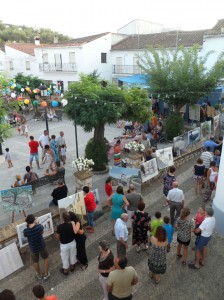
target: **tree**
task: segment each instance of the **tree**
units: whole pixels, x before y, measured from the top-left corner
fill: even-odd
[[[66,107],[66,111],[69,117],[74,121],[74,108],[76,112],[76,124],[83,126],[84,131],[89,132],[94,130],[93,140],[91,141],[91,145],[89,146],[92,150],[88,152],[87,148],[86,154],[87,158],[91,158],[94,160],[95,164],[94,169],[100,169],[105,168],[105,164],[107,163],[107,149],[105,145],[104,135],[105,125],[107,123],[111,124],[116,122],[125,116],[126,119],[140,121],[147,121],[149,102],[146,91],[141,91],[138,89],[123,90],[113,84],[104,81],[100,81],[97,75],[92,74],[90,75],[81,75],[81,81],[71,84],[68,91],[65,95],[65,97],[68,101],[68,105]],[[92,157],[89,152],[93,152]],[[96,159],[100,163],[96,164]]]
[[[221,54],[216,62],[210,70],[206,70],[206,63],[209,57],[214,52],[212,51],[208,52],[204,57],[200,57],[199,46],[195,45],[190,48],[185,48],[182,46],[173,51],[162,48],[157,49],[150,47],[145,51],[144,55],[140,58],[139,65],[144,71],[150,75],[150,92],[156,94],[160,94],[160,97],[165,99],[169,104],[173,105],[176,112],[180,111],[181,107],[187,103],[194,104],[201,98],[207,95],[214,90],[217,84],[218,80],[224,76],[224,52]]]

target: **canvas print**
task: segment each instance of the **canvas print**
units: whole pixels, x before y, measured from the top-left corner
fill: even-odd
[[[38,217],[39,224],[42,224],[44,228],[43,236],[44,238],[49,236],[53,234],[54,232],[52,217],[51,213],[49,213]],[[26,222],[16,226],[16,228],[18,236],[19,244],[21,248],[27,245],[28,245],[28,241],[26,237],[25,238],[23,232],[26,227],[27,229],[27,224]]]
[[[200,105],[196,105],[198,104],[194,105],[191,105],[189,108],[189,119],[195,121],[199,121],[200,123]]]
[[[180,155],[185,151],[186,145],[186,143],[183,136],[178,136],[173,138],[173,143],[174,151],[178,157]]]
[[[157,161],[158,169],[164,169],[168,167],[173,165],[173,158],[172,147],[167,147],[167,148],[156,150]]]
[[[113,167],[112,167],[109,171],[109,176],[111,176],[113,180],[112,179],[113,190],[117,190],[116,189],[119,185],[123,186],[123,187],[125,191],[127,190],[129,185],[132,183],[134,184],[138,193],[141,193],[141,185],[142,181],[141,178],[141,174],[140,169],[134,168]]]
[[[201,123],[201,138],[203,141],[209,139],[211,135],[211,121],[207,121],[203,123]]]
[[[216,116],[213,118],[213,134],[216,139],[218,139],[219,136],[221,131],[220,120],[220,114]]]
[[[12,188],[0,191],[1,199],[1,204],[3,208],[3,210],[7,212],[12,211],[12,212],[21,211],[26,209],[32,207],[33,203],[32,196],[32,187],[30,186],[20,186],[22,187]]]
[[[82,190],[81,192],[71,195],[65,198],[58,201],[58,206],[60,211],[60,215],[62,215],[62,212],[66,210],[67,211],[71,211],[75,213],[79,218],[82,224],[85,224],[87,221],[86,210],[84,200],[84,195]]]
[[[158,171],[157,161],[156,158],[154,158],[150,160],[145,162],[142,164],[140,169],[141,171],[141,175],[142,181],[143,183],[158,175],[159,172]]]
[[[201,131],[200,127],[198,127],[192,130],[188,131],[188,145],[196,143],[200,141],[201,135]]]

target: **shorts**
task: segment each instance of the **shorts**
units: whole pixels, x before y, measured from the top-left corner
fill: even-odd
[[[177,238],[177,242],[182,245],[187,246],[189,246],[190,242],[190,240],[186,242],[182,241]]]
[[[46,152],[45,148],[42,148],[42,158],[44,158],[46,153]]]
[[[36,162],[37,161],[39,161],[39,157],[38,153],[34,153],[30,154],[30,161],[32,162],[35,157]]]
[[[45,259],[44,260],[48,258],[49,255],[46,246],[44,249],[37,253],[32,253],[31,251],[31,255],[33,263],[38,263],[39,261],[39,255],[43,258],[41,259]]]
[[[203,248],[203,247],[207,246],[207,245],[211,238],[211,235],[210,237],[206,237],[200,236],[195,245],[195,249],[198,250],[202,250]]]
[[[194,177],[193,177],[195,182],[202,183],[203,183],[204,178],[203,174],[202,176],[194,175]]]

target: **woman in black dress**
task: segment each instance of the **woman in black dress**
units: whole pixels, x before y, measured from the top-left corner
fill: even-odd
[[[79,219],[74,212],[69,212],[71,219],[75,224],[77,228],[77,224],[79,226],[79,230],[78,230],[77,234],[75,234],[76,245],[77,249],[77,259],[81,264],[81,270],[85,270],[88,266],[88,260],[87,258],[85,246],[86,236],[82,227],[81,223]]]
[[[145,203],[141,202],[138,205],[138,210],[134,212],[134,215],[132,216],[133,222],[133,233],[132,244],[135,245],[136,243],[136,251],[139,252],[140,250],[140,245],[142,244],[144,245],[143,248],[145,251],[148,247],[147,245],[148,239],[147,232],[149,229],[149,222],[151,221],[151,217],[147,214],[149,213],[144,212],[145,207]]]

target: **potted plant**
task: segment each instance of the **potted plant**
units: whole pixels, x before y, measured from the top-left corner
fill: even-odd
[[[134,142],[131,142],[125,145],[125,149],[128,149],[131,153],[142,152],[145,150],[145,146],[142,144],[136,143],[138,142],[132,141]]]
[[[92,171],[92,166],[94,166],[94,163],[92,159],[82,158],[84,157],[80,157],[76,159],[77,160],[72,161],[72,167],[76,167],[78,172],[80,172],[84,173],[86,171]]]

